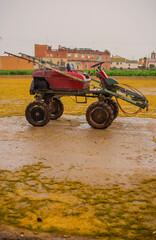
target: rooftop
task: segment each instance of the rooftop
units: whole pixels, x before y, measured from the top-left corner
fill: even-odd
[[[110,60],[112,61],[110,62],[121,62],[132,63],[136,63],[139,61],[135,60],[129,60],[125,58],[121,57],[117,55],[116,56],[112,56]]]

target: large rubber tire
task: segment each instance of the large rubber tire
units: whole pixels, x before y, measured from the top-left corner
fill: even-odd
[[[112,122],[114,117],[112,108],[106,103],[99,101],[94,103],[93,103],[87,108],[86,115],[86,119],[90,126],[97,129],[104,129],[110,126]]]
[[[114,119],[118,116],[119,110],[118,104],[112,99],[109,99],[105,101],[110,107],[111,105],[111,107],[113,111]]]
[[[55,120],[61,117],[64,111],[64,107],[63,104],[61,100],[55,97],[51,98],[45,99],[45,103],[49,105],[50,111],[50,118],[51,120]]]
[[[25,113],[26,118],[29,123],[34,126],[44,126],[49,122],[50,118],[50,111],[49,107],[45,103],[38,100],[32,102],[30,102],[26,108]]]

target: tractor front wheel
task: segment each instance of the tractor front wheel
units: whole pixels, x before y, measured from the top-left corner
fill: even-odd
[[[90,126],[92,126],[94,128],[100,129],[104,129],[110,126],[114,118],[113,111],[110,106],[106,103],[99,101],[94,103],[93,103],[87,108],[86,115],[86,119]]]
[[[45,99],[45,103],[49,105],[50,111],[50,118],[51,120],[55,120],[61,117],[64,111],[64,107],[62,102],[59,98],[53,97],[54,98],[49,98]]]
[[[50,118],[50,110],[48,106],[49,105],[47,105],[43,102],[37,100],[35,101],[34,101],[28,104],[27,108],[26,106],[25,115],[27,120],[31,125],[36,126],[44,126],[49,122]]]

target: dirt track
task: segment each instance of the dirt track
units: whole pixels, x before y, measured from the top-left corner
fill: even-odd
[[[93,129],[87,124],[84,116],[80,117],[74,116],[64,116],[56,121],[52,121],[44,127],[36,128],[28,124],[24,117],[12,117],[0,119],[1,126],[0,135],[0,152],[1,156],[0,165],[0,169],[14,170],[20,168],[24,165],[41,162],[45,165],[52,166],[49,170],[46,169],[44,174],[61,179],[80,180],[86,183],[105,186],[108,184],[120,183],[124,186],[134,185],[144,178],[154,176],[156,172],[156,143],[153,138],[156,138],[156,120],[147,118],[124,118],[118,117],[108,129],[104,130],[99,130]]]

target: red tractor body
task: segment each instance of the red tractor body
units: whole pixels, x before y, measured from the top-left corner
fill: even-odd
[[[58,91],[81,91],[89,88],[89,84],[91,81],[91,79],[89,75],[83,72],[78,73],[77,71],[73,71],[63,72],[67,74],[75,77],[78,78],[84,82],[81,82],[75,79],[68,77],[70,76],[63,75],[60,73],[50,70],[42,70],[38,69],[33,72],[33,77],[35,81],[36,78],[39,82],[40,79],[44,79],[48,82],[49,86],[50,89]]]

